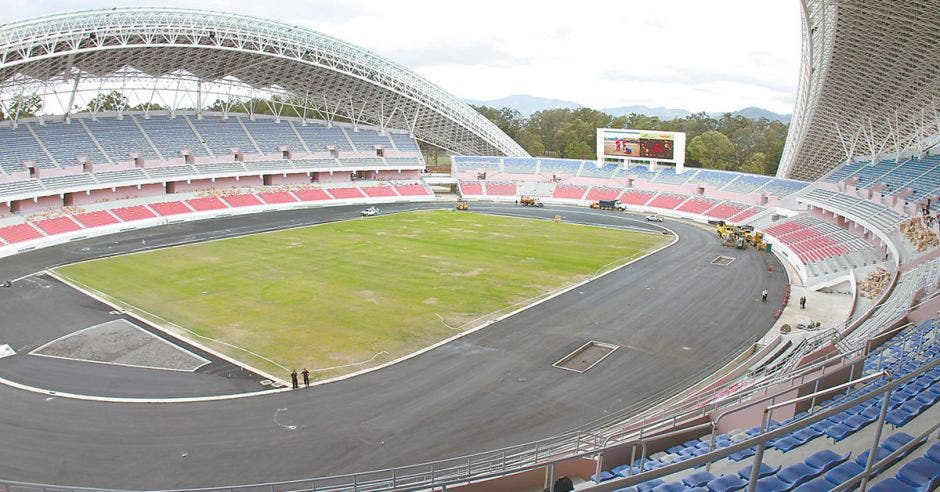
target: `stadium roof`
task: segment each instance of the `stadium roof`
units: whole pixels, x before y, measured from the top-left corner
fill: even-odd
[[[921,152],[935,142],[940,130],[940,2],[933,0],[801,0],[803,22],[802,59],[798,94],[787,141],[778,171],[780,177],[814,180],[840,164],[859,156],[868,156],[876,160],[887,154],[902,155]]]
[[[358,123],[410,130],[418,139],[460,154],[528,156],[516,142],[462,101],[404,67],[364,49],[311,30],[262,19],[231,14],[168,8],[136,8],[89,11],[56,15],[0,26],[0,105],[15,120],[20,97],[37,95],[49,106],[59,106],[58,114],[71,112],[104,91],[118,90],[135,100],[156,103],[171,109],[201,109],[219,99],[232,108],[262,98],[276,116],[292,108],[305,117],[333,121],[335,117]]]

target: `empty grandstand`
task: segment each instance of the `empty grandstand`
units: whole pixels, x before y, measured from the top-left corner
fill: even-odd
[[[933,490],[940,484],[940,245],[938,133],[934,116],[940,81],[933,42],[940,11],[932,2],[803,1],[803,58],[794,118],[777,177],[707,169],[527,156],[522,147],[461,101],[398,64],[318,32],[239,15],[172,9],[119,9],[52,16],[0,27],[0,99],[6,111],[22,93],[85,100],[112,88],[146,89],[171,82],[191,98],[164,110],[112,108],[75,113],[76,104],[27,116],[13,111],[0,126],[0,270],[4,278],[0,346],[0,490],[93,490],[99,487],[180,490],[543,490],[628,491],[651,490]],[[210,365],[193,373],[136,366],[122,358],[140,347],[111,350],[111,361],[33,354],[44,346],[113,320],[139,323],[165,346],[191,328],[131,313],[98,293],[73,290],[44,272],[65,263],[251,233],[263,245],[266,231],[345,220],[366,232],[349,246],[385,254],[359,210],[376,205],[375,215],[418,209],[454,209],[448,186],[472,206],[457,232],[499,241],[502,236],[467,220],[479,211],[675,235],[672,248],[576,280],[571,289],[537,300],[522,287],[514,305],[480,319],[431,318],[454,337],[395,362],[381,360],[384,347],[374,346],[376,365],[347,380],[314,381],[311,393],[274,388],[285,382],[194,344],[183,347]],[[383,286],[382,267],[367,270],[357,296],[395,317],[401,304],[436,306],[439,298],[414,298],[408,285]],[[763,231],[770,253],[723,248],[707,223],[720,220]],[[385,256],[387,264],[414,264],[414,282],[433,274],[457,282],[482,271],[453,271],[448,257]],[[200,266],[178,285],[180,307],[218,293],[202,281]],[[428,175],[419,141],[453,153],[451,175]],[[264,301],[282,306],[335,302],[325,289]],[[298,242],[305,266],[354,264]],[[544,210],[515,206],[521,195],[543,199]],[[627,212],[586,208],[601,201],[619,200]],[[582,349],[607,352],[592,363],[576,360]],[[342,359],[336,366],[357,371],[362,361]],[[250,278],[249,283],[290,282],[281,278]],[[413,236],[436,242],[433,232],[417,231]],[[397,291],[392,301],[381,297],[380,287]],[[584,371],[558,368],[575,359]],[[209,111],[206,96],[223,101]],[[265,112],[250,105],[267,100]]]

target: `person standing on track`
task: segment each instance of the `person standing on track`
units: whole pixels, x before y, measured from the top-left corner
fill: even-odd
[[[304,368],[301,372],[304,384],[305,387],[309,387],[309,377],[310,371],[306,368]]]
[[[292,370],[291,375],[292,389],[297,389],[299,388],[298,379],[298,375],[296,370]]]
[[[765,288],[762,292],[762,302],[767,302],[768,292],[769,294],[768,289]]]

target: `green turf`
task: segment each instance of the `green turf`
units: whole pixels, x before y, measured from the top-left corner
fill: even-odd
[[[371,365],[383,363],[427,346],[525,304],[528,300],[557,290],[652,250],[670,240],[667,236],[553,222],[449,211],[429,211],[396,214],[228,239],[80,263],[59,268],[58,274],[119,302],[153,314],[159,322],[179,325],[201,335],[247,349],[289,368],[327,368],[369,360],[379,351],[389,352],[376,358]],[[229,346],[194,337],[197,341],[284,378],[284,369]],[[316,372],[319,379],[359,370],[368,365]]]

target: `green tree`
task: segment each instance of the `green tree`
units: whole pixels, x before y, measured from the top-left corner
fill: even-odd
[[[7,111],[0,110],[0,120],[4,120],[14,118],[20,119],[34,116],[42,109],[42,99],[37,95],[32,95],[28,96],[16,95],[7,106]]]
[[[767,159],[765,154],[761,152],[756,152],[751,154],[746,163],[740,167],[739,171],[754,174],[765,174],[766,170]]]
[[[128,108],[128,98],[118,91],[112,90],[111,92],[98,94],[94,98],[90,100],[85,110],[90,112],[124,110]]]
[[[717,131],[708,131],[694,138],[688,146],[688,150],[692,157],[704,167],[714,169],[729,169],[735,157],[733,144],[724,134]]]
[[[562,153],[562,157],[572,159],[592,159],[595,157],[595,153],[588,144],[582,141],[571,141],[565,148]]]

